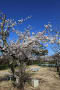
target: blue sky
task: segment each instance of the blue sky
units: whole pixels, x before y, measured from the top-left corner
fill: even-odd
[[[48,24],[46,23],[50,22],[55,26],[56,24],[56,26],[60,24],[59,20],[60,22],[60,0],[0,0],[0,10],[1,10],[5,13],[6,13],[8,18],[11,18],[16,20],[22,18],[24,18],[30,15],[32,15],[32,19],[25,22],[25,24],[21,25],[22,26],[17,28],[20,28],[22,30],[29,25],[33,26],[32,27],[32,31],[36,32],[44,29],[44,24]],[[49,47],[49,55],[51,55],[53,53],[51,49]]]

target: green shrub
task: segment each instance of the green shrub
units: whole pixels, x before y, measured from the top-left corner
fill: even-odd
[[[0,66],[0,70],[4,70],[9,68],[9,66],[7,64],[3,65],[5,64],[1,65]]]

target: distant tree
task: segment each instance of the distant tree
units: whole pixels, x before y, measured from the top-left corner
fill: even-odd
[[[59,70],[60,66],[60,53],[57,53],[52,56],[55,61],[57,69],[57,71],[59,74],[60,77],[60,68]]]

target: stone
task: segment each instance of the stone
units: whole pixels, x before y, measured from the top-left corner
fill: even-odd
[[[35,88],[39,86],[39,80],[37,79],[32,79],[32,86]]]

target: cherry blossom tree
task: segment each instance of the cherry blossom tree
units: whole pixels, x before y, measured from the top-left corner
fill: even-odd
[[[13,74],[13,77],[17,80],[18,77],[18,85],[16,82],[17,87],[21,89],[22,90],[24,90],[24,83],[27,79],[28,81],[28,74],[26,74],[26,63],[30,60],[38,60],[40,59],[40,55],[41,57],[46,51],[46,49],[42,48],[42,43],[47,42],[48,42],[49,39],[47,35],[46,34],[47,30],[46,28],[50,28],[51,26],[49,24],[44,26],[46,27],[45,30],[41,32],[37,32],[36,34],[34,33],[31,34],[30,32],[30,28],[28,28],[24,31],[26,32],[22,32],[18,30],[15,30],[15,25],[21,24],[22,23],[28,19],[32,18],[28,16],[26,19],[22,19],[17,21],[17,22],[11,19],[7,19],[5,13],[4,15],[1,11],[0,16],[0,48],[1,56],[0,58],[3,58],[3,56],[5,60],[7,60]],[[15,43],[12,39],[12,41],[7,41],[8,38],[11,32],[17,33],[15,34],[19,37],[18,38]],[[18,67],[18,71],[15,70],[14,66],[16,63]]]
[[[57,72],[60,74],[59,66],[60,67],[59,65],[60,61],[60,57],[59,59],[60,55],[60,32],[58,31],[54,31],[54,33],[51,39],[51,44],[53,45],[51,45],[53,52],[54,50],[55,55],[53,56],[56,62]]]
[[[59,56],[60,58],[60,31],[58,30],[53,29],[52,26],[49,27],[50,24],[46,25],[45,24],[45,28],[48,29],[48,37],[49,43],[51,47],[54,52],[55,55],[51,56],[55,59],[56,63],[57,72],[59,73],[60,76],[60,72],[59,68],[60,66],[59,65],[60,61]]]

